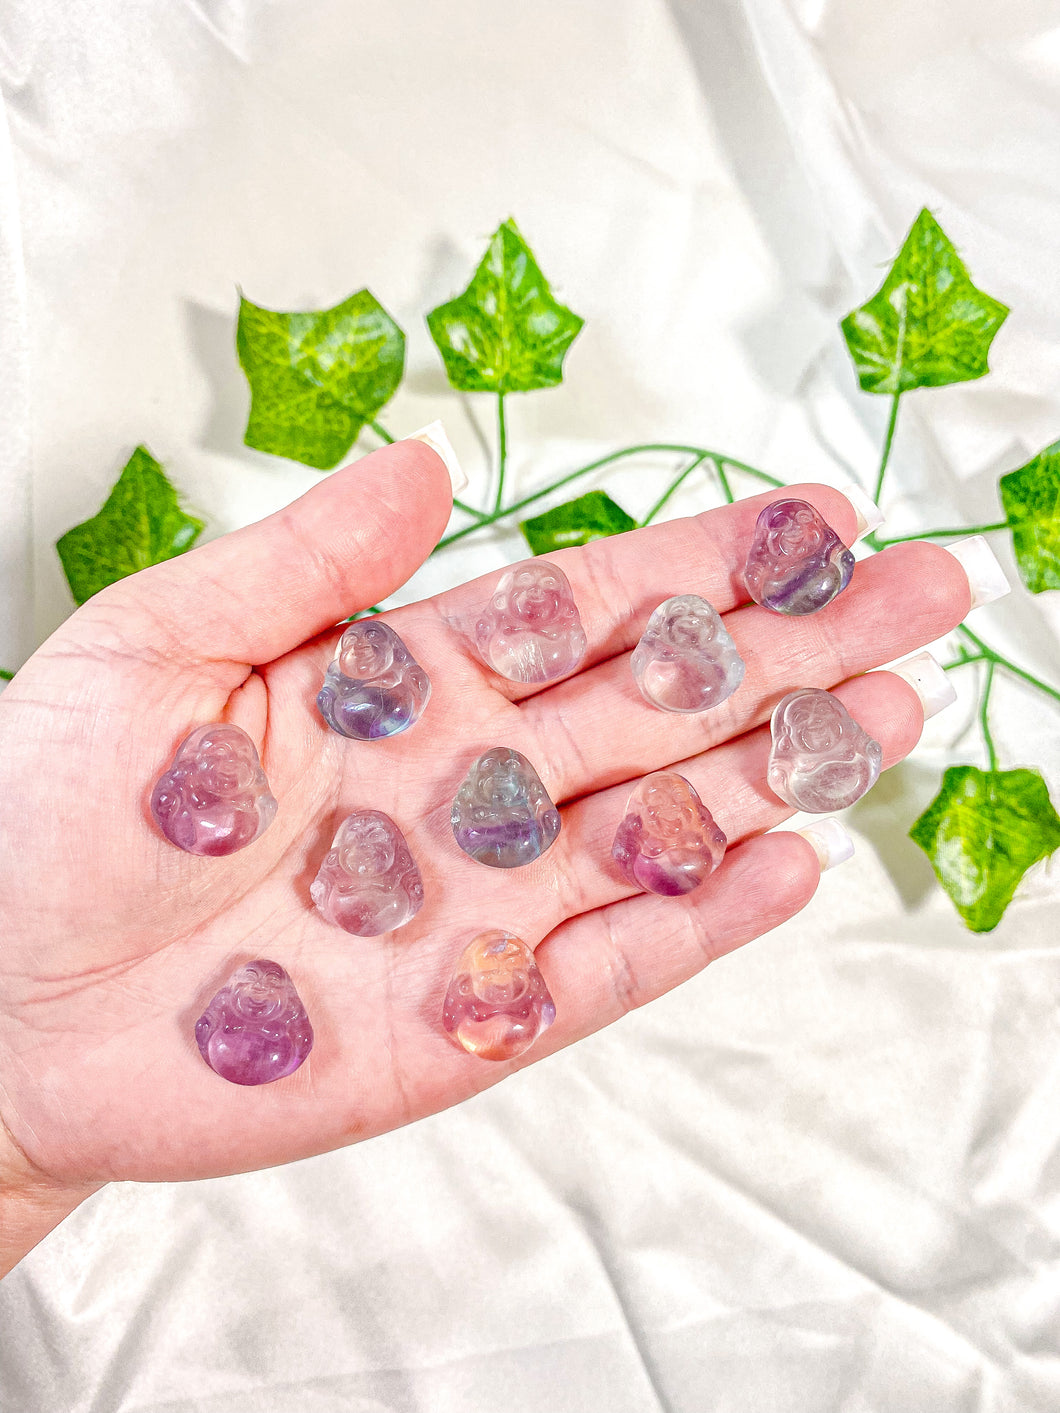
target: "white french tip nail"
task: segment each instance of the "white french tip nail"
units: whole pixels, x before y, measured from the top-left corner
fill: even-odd
[[[816,853],[822,872],[827,870],[849,859],[854,853],[854,842],[850,835],[842,825],[835,818],[825,818],[795,832],[808,841]]]
[[[879,507],[857,483],[850,483],[839,488],[841,493],[849,500],[855,512],[857,527],[856,541],[879,528],[884,522],[884,516]]]
[[[439,454],[445,463],[450,476],[454,494],[460,493],[468,484],[468,478],[461,466],[456,454],[440,420],[435,420],[404,439],[419,440],[429,446]]]
[[[961,565],[967,576],[972,596],[970,611],[1001,598],[1011,591],[1011,586],[999,562],[984,536],[977,535],[944,547]]]
[[[890,672],[906,681],[913,689],[921,700],[925,720],[930,719],[956,700],[957,694],[949,677],[937,659],[929,651],[922,651],[888,668]]]

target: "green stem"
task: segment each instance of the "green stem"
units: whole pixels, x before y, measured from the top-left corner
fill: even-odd
[[[369,418],[367,424],[386,444],[394,444],[395,438],[378,422]]]
[[[989,725],[988,712],[989,698],[992,687],[994,674],[997,664],[993,661],[989,661],[981,701],[979,715],[981,728],[988,755],[988,768],[991,773],[996,772],[998,765],[997,756]]]
[[[649,524],[655,517],[691,472],[697,468],[706,458],[706,453],[699,455],[677,475],[663,494],[639,524],[641,528]]]
[[[0,669],[0,680],[9,681],[13,679],[14,673],[5,669]]]
[[[724,464],[742,471],[753,476],[774,488],[785,489],[785,482],[755,467],[726,455],[709,450],[704,451],[705,456],[714,459],[720,466]]]
[[[943,665],[943,670],[948,671],[974,663],[985,661],[992,663],[1041,692],[1060,702],[1060,691],[1020,668],[1002,655],[987,649],[986,651],[962,655]]]
[[[502,513],[507,454],[507,437],[504,404],[505,393],[499,391],[497,395],[498,403],[498,480],[494,508],[494,513]]]
[[[957,631],[975,646],[980,658],[992,662],[1010,674],[1024,681],[1046,695],[1060,702],[1060,691],[1015,664],[1010,660],[994,650],[964,625],[960,625]],[[969,655],[967,661],[978,660]],[[953,665],[964,665],[959,662]]]
[[[924,539],[968,536],[998,531],[1008,528],[1008,521],[977,526],[919,531],[911,534],[875,540],[875,547],[880,548],[899,543]]]
[[[942,665],[944,671],[949,671],[966,665],[970,663],[982,661],[986,660],[981,653],[969,654],[962,647],[960,656]]]
[[[873,495],[873,500],[878,504],[880,503],[884,481],[896,428],[901,392],[895,392],[893,397]],[[874,530],[865,537],[865,543],[875,551],[880,550],[888,541],[882,541]]]
[[[879,504],[896,427],[901,391],[893,394],[889,419],[882,451],[873,498],[875,502]]]
[[[609,454],[574,470],[502,510],[485,515],[475,524],[463,527],[441,540],[437,548],[441,549],[475,531],[523,509],[575,480],[614,462],[638,454],[661,452],[681,453],[713,459],[742,471],[776,488],[784,488],[784,482],[757,468],[728,456],[708,449],[686,444],[654,443],[634,445]]]
[[[487,519],[486,513],[475,509],[454,496],[452,504],[455,508],[464,512],[472,517],[477,521],[485,523]]]
[[[727,503],[732,504],[735,498],[725,470],[724,465],[722,460],[715,460],[713,464],[722,491]]]

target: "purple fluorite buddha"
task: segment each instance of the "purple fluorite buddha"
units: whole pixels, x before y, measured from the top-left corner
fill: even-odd
[[[521,939],[501,929],[481,933],[463,953],[446,994],[443,1007],[443,1027],[463,1049],[485,1060],[509,1060],[526,1051],[555,1019],[556,1008],[532,952]]]
[[[780,613],[791,615],[811,614],[825,607],[849,584],[854,567],[854,556],[811,504],[797,499],[781,499],[770,504],[759,514],[745,569],[745,581],[748,592],[755,602]]]
[[[383,935],[405,925],[422,908],[424,897],[422,878],[401,830],[384,812],[362,809],[344,819],[310,889],[312,900],[325,920],[355,935],[370,937]]]
[[[879,776],[883,749],[849,714],[840,700],[828,691],[808,687],[788,694],[776,705],[770,723],[772,742],[767,770],[768,784],[778,797],[796,809],[814,813],[829,813],[851,805],[871,788]]]
[[[617,829],[611,853],[628,883],[661,896],[678,896],[694,890],[717,868],[724,856],[727,840],[689,781],[675,772],[661,771],[650,774],[640,781],[630,795],[625,816]]]
[[[428,702],[432,686],[426,672],[415,660],[398,634],[378,618],[365,618],[348,625],[340,640],[335,661],[329,666],[316,703],[327,724],[339,734],[352,739],[371,740],[394,736],[416,723]]]
[[[679,713],[698,713],[721,704],[741,685],[746,668],[719,614],[708,601],[691,593],[670,598],[655,609],[631,658],[632,673],[642,695],[651,704],[663,710]]]
[[[257,959],[242,966],[214,996],[195,1026],[197,1046],[209,1067],[222,1078],[233,1083],[250,1086],[272,1082],[292,1073],[303,1063],[312,1048],[314,1036],[305,1008],[287,972],[273,960]]]
[[[169,841],[185,851],[199,855],[221,856],[230,854],[252,843],[272,823],[278,803],[272,794],[252,740],[241,728],[230,724],[214,723],[197,728],[181,744],[169,769],[156,781],[151,798],[151,811],[161,831]]]
[[[475,621],[474,642],[484,662],[502,677],[521,683],[541,683],[555,680],[573,671],[582,662],[588,643],[568,579],[557,566],[541,558],[517,564],[502,576],[488,604]]]
[[[459,847],[476,861],[493,867],[514,868],[533,862],[551,846],[560,831],[560,816],[531,763],[517,751],[497,746],[481,756],[471,767],[452,804],[451,819],[454,836]]]

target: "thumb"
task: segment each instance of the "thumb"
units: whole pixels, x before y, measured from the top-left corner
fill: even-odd
[[[123,639],[149,637],[152,647],[180,660],[231,661],[255,665],[271,662],[342,619],[392,593],[423,563],[442,535],[452,508],[451,478],[441,455],[422,441],[410,439],[390,444],[335,472],[290,505],[264,519],[122,581],[101,592],[78,612],[88,617],[97,606],[109,622],[121,606]]]

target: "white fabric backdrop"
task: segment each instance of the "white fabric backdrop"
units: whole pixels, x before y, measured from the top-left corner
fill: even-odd
[[[857,391],[835,322],[871,292],[919,206],[929,204],[964,252],[977,283],[1012,306],[985,382],[906,397],[893,460],[889,529],[998,519],[995,480],[1060,431],[1060,4],[895,0],[587,0],[501,7],[486,0],[299,0],[8,0],[0,19],[4,123],[0,128],[0,532],[3,548],[0,662],[12,667],[71,609],[53,540],[96,509],[134,444],[146,441],[216,534],[288,502],[318,475],[241,446],[248,395],[232,349],[237,286],[272,308],[326,306],[366,283],[409,331],[409,377],[383,420],[398,435],[440,415],[479,486],[487,466],[473,419],[490,431],[491,408],[449,393],[421,316],[461,288],[496,223],[513,213],[562,297],[588,319],[561,389],[510,401],[513,472],[522,488],[633,440],[697,439],[788,475],[870,482],[888,406]],[[0,1287],[0,1404],[7,1413],[270,1413],[280,1406],[310,1413],[598,1413],[1012,1413],[1060,1407],[1060,974],[1056,870],[1038,869],[995,934],[967,934],[905,833],[951,758],[981,761],[966,668],[963,701],[930,724],[921,750],[849,814],[858,856],[826,879],[807,913],[625,1022],[449,1113],[354,1149],[266,1173],[172,1187],[113,1186],[85,1205]],[[1000,680],[994,717],[1003,762],[1035,764],[1060,786],[1060,718],[1024,689]],[[1057,678],[1057,604],[1017,591],[974,624],[1032,669]],[[521,554],[517,536],[497,537],[430,564],[404,592],[410,598]],[[606,483],[634,513],[651,503],[670,467],[629,468]],[[675,515],[705,504],[700,482],[672,504]]]

